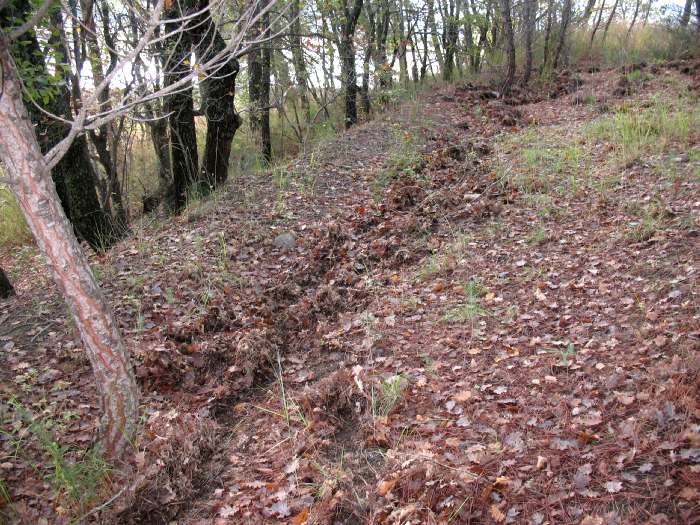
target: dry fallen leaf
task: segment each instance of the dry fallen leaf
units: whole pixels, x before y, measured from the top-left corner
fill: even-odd
[[[505,521],[506,517],[506,515],[500,510],[496,504],[492,504],[490,508],[490,512],[495,521],[500,523]]]
[[[309,512],[309,508],[307,507],[300,512],[298,514],[291,518],[291,523],[294,525],[304,525],[308,520]]]
[[[456,401],[461,402],[465,402],[471,399],[473,396],[472,392],[469,390],[464,390],[454,395],[453,398]]]
[[[588,515],[584,517],[580,523],[580,525],[603,525],[603,518],[598,516]]]
[[[379,483],[377,491],[379,495],[383,497],[391,491],[398,482],[398,478],[391,480],[386,480]]]
[[[537,459],[536,467],[539,471],[540,470],[546,467],[548,461],[546,457],[540,456],[538,456]]]
[[[510,478],[509,478],[505,476],[499,476],[494,483],[494,487],[497,488],[501,489],[505,489],[509,488],[511,482]]]
[[[453,448],[459,448],[463,442],[459,439],[454,437],[450,437],[445,440],[446,445]]]
[[[685,487],[679,492],[678,496],[682,499],[689,501],[700,501],[700,491],[693,487]]]
[[[635,396],[633,395],[629,395],[621,394],[617,396],[617,400],[623,405],[627,406],[631,405],[634,401],[635,400]]]
[[[622,482],[620,481],[614,480],[606,483],[605,486],[607,492],[612,493],[617,493],[621,491],[622,487]]]

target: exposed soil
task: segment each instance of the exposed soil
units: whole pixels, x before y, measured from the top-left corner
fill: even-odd
[[[698,404],[700,329],[698,270],[700,263],[700,161],[671,145],[657,158],[609,170],[613,146],[585,143],[597,168],[590,171],[590,189],[600,180],[602,191],[525,191],[512,180],[525,172],[517,138],[529,128],[535,138],[576,139],[579,128],[618,106],[693,88],[698,69],[689,63],[647,72],[619,92],[621,71],[567,73],[546,93],[516,92],[510,100],[495,99],[485,87],[460,86],[429,93],[395,111],[343,134],[270,174],[237,178],[228,191],[174,219],[147,218],[128,240],[92,262],[129,341],[143,393],[144,427],[133,454],[98,495],[80,502],[55,490],[41,465],[49,460],[39,438],[20,422],[18,405],[3,405],[2,474],[13,504],[3,506],[11,523],[65,523],[86,513],[85,522],[215,524],[492,523],[694,523],[700,521],[700,408]],[[0,303],[0,376],[4,401],[16,396],[34,419],[47,418],[58,442],[84,449],[94,440],[98,411],[88,363],[41,260],[29,249],[0,257],[0,265],[12,274],[18,297]],[[656,228],[637,236],[629,203],[653,203]],[[672,182],[653,168],[670,161],[676,171]],[[275,246],[279,233],[292,233],[294,246]],[[696,129],[692,150],[700,146]]]

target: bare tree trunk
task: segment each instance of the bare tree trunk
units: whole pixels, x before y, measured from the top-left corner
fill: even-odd
[[[479,30],[479,39],[475,49],[474,50],[472,56],[472,72],[476,74],[480,71],[482,61],[481,56],[487,45],[488,23],[485,17],[481,17],[481,19],[478,23],[477,26]],[[470,0],[471,9],[475,16],[478,12],[474,0]]]
[[[571,17],[572,9],[572,0],[564,0],[564,4],[562,14],[562,18],[559,37],[559,41],[557,47],[553,67],[555,70],[558,68],[562,55],[566,41],[566,36]]]
[[[552,24],[553,24],[554,10],[554,0],[549,0],[547,8],[547,18],[545,30],[544,44],[543,55],[543,60],[540,69],[540,75],[542,75],[548,65],[550,45]]]
[[[535,18],[537,6],[537,0],[525,0],[525,12],[524,16],[525,32],[525,65],[523,75],[523,85],[528,85],[532,72],[533,58],[532,42],[535,26]]]
[[[299,93],[302,107],[307,122],[311,119],[308,91],[308,75],[301,36],[301,0],[292,0],[291,4],[290,13],[291,48],[294,68],[297,85],[297,89]]]
[[[88,154],[87,144],[84,136],[80,136],[70,146],[66,154],[52,170],[52,175],[63,209],[79,236],[97,250],[103,249],[113,241],[113,233],[111,221],[100,205],[95,184],[96,180],[92,164]],[[57,90],[45,108],[52,113],[68,119],[72,118],[70,84],[75,85],[78,80],[52,84],[53,75],[48,70],[42,50],[34,31],[26,31],[12,46],[15,56],[31,68],[25,68],[41,79],[48,79],[49,84]],[[42,153],[48,151],[66,136],[67,128],[64,123],[51,118],[39,110],[35,104],[28,104],[28,110],[36,129]],[[29,3],[18,2],[0,11],[0,20],[3,26],[12,24],[14,19],[26,17]],[[55,46],[55,36],[52,34],[50,44]]]
[[[420,77],[421,83],[425,78],[427,70],[429,58],[428,36],[429,30],[429,13],[424,22],[423,30],[421,35],[422,47],[421,60],[420,73]],[[429,10],[431,5],[433,5],[433,0],[429,0]]]
[[[616,11],[619,4],[619,0],[615,0],[615,2],[612,9],[609,17],[606,23],[603,34],[602,41],[604,43],[607,37],[608,32],[612,22],[616,14]]]
[[[513,84],[515,76],[516,64],[514,33],[511,14],[511,4],[510,0],[500,0],[500,5],[502,13],[504,29],[506,40],[507,66],[506,73],[501,90],[505,94],[509,93]]]
[[[602,1],[598,14],[597,18],[592,31],[589,44],[589,48],[591,48],[593,44],[595,36],[599,28],[602,18],[605,5],[605,0]]]
[[[334,16],[335,29],[337,36],[337,43],[341,66],[341,82],[343,87],[345,103],[345,127],[348,128],[357,123],[357,94],[359,90],[357,83],[355,63],[355,50],[354,39],[356,26],[363,6],[363,0],[353,0],[353,4],[349,5],[349,0],[343,0],[340,6],[340,12]]]
[[[420,77],[418,64],[419,64],[420,51],[418,51],[418,56],[416,52],[418,48],[418,37],[415,33],[411,33],[410,41],[411,43],[411,48],[412,64],[411,66],[413,83],[416,84],[420,82]]]
[[[399,59],[399,79],[401,84],[405,86],[408,82],[408,68],[406,50],[407,52],[407,42],[405,26],[406,27],[403,0],[396,0],[398,9],[397,10],[397,19],[395,24],[396,32],[396,53]]]
[[[117,175],[117,152],[111,149],[109,145],[116,146],[113,122],[108,122],[89,134],[98,154],[98,158],[104,170],[109,185],[110,197],[113,202],[116,213],[115,218],[118,228],[126,228],[128,222],[125,208],[123,204],[122,192]],[[84,31],[80,31],[80,36],[86,42],[87,54],[95,84],[99,84],[104,81],[105,76],[100,47],[98,41],[95,20],[96,9],[95,0],[81,0]],[[113,64],[117,59],[113,50],[115,45],[111,36],[109,25],[109,13],[107,4],[103,2],[103,26],[106,43],[111,54]],[[111,110],[109,86],[99,94],[100,110],[104,111]],[[108,71],[114,67],[110,64]]]
[[[436,25],[434,4],[435,0],[428,0],[428,19],[427,23],[429,24],[432,42],[440,71],[444,71],[444,58],[437,30],[437,25]]]
[[[641,0],[636,0],[634,14],[631,22],[626,34],[626,41],[628,41],[630,37],[632,31],[637,20],[641,2]]]
[[[158,162],[158,178],[159,182],[157,190],[151,195],[142,196],[143,213],[149,213],[155,210],[166,197],[173,186],[170,151],[170,142],[168,132],[168,121],[164,118],[159,118],[155,116],[164,114],[163,103],[162,99],[145,103],[143,108],[151,140]],[[133,65],[133,72],[139,83],[143,84],[142,68],[145,66],[141,60],[136,60]],[[139,38],[137,21],[133,11],[130,16],[131,37],[135,40]],[[160,61],[155,61],[156,79],[161,77]],[[163,55],[162,46],[156,45],[156,55]],[[154,89],[158,90],[161,86],[156,82]],[[157,35],[161,34],[157,29]]]
[[[371,109],[371,105],[369,93],[370,62],[374,51],[375,21],[373,15],[370,20],[370,17],[368,13],[368,26],[367,30],[368,38],[365,51],[363,58],[363,75],[360,97],[364,114],[369,116]]]
[[[270,42],[266,42],[263,47],[262,52],[262,84],[261,95],[262,117],[261,140],[263,156],[270,162],[272,158],[271,132],[270,125],[270,98],[271,76],[271,62],[272,50]],[[265,14],[263,18],[263,23],[266,28],[269,24],[269,14]]]
[[[211,189],[218,187],[227,180],[233,138],[241,122],[234,105],[235,84],[239,69],[239,62],[232,56],[228,61],[216,65],[216,71],[205,71],[205,78],[200,84],[200,92],[202,100],[202,111],[207,121],[207,132],[201,169],[203,182]],[[214,21],[205,9],[210,0],[199,1],[198,9],[205,12],[205,17],[199,26],[200,35],[198,36],[195,52],[199,61],[205,64],[224,49],[226,45]]]
[[[0,32],[0,64],[3,74],[3,90],[0,100],[0,155],[10,178],[10,185],[41,252],[48,262],[56,282],[71,311],[93,369],[102,405],[102,446],[106,457],[114,459],[119,457],[135,434],[138,417],[138,389],[130,365],[127,351],[109,306],[96,283],[87,260],[74,235],[70,224],[59,203],[58,197],[26,110],[22,103],[20,83],[9,48],[10,44],[4,32]]]
[[[343,36],[339,46],[339,51],[341,62],[341,77],[344,91],[345,109],[345,127],[348,128],[357,123],[357,95],[358,89],[356,77],[355,65],[354,46],[351,36]]]
[[[162,197],[172,182],[169,145],[168,130],[168,125],[167,120],[160,118],[155,118],[154,111],[150,110],[146,115],[152,118],[147,122],[154,151],[159,162],[158,175],[161,188],[160,195]]]
[[[15,294],[15,292],[10,282],[2,268],[0,268],[0,299],[5,299]]]
[[[680,23],[681,27],[687,27],[689,23],[692,9],[693,0],[686,0],[683,11],[681,16]]]
[[[192,87],[188,85],[167,96],[164,102],[164,109],[168,115],[169,131],[171,146],[171,165],[173,181],[171,196],[171,205],[176,211],[185,206],[190,189],[199,180],[198,155]],[[192,48],[191,34],[175,32],[165,45],[164,76],[164,87],[169,86],[189,76],[191,72],[190,59]],[[192,6],[192,1],[175,4],[165,14],[167,31],[173,31],[181,26],[178,22],[167,23],[167,19],[176,19],[185,15]]]
[[[455,57],[457,44],[457,40],[459,33],[459,25],[458,20],[459,16],[458,5],[455,0],[449,0],[442,10],[443,22],[445,26],[443,31],[444,35],[443,41],[444,47],[444,62],[443,77],[445,81],[451,81],[454,75]]]
[[[364,4],[366,13],[368,17],[376,18],[374,23],[375,33],[373,40],[374,44],[374,54],[373,59],[375,75],[379,81],[379,87],[383,89],[388,87],[392,84],[393,76],[391,69],[387,67],[387,41],[389,30],[390,18],[391,12],[388,0],[380,0],[377,10],[373,10],[371,3]]]
[[[584,27],[587,25],[594,8],[596,0],[588,0],[584,11],[581,17],[580,21],[580,25]]]
[[[271,51],[268,42],[254,48],[248,55],[250,114],[250,128],[260,152],[267,161],[271,160],[270,126],[269,119],[270,115],[269,104]],[[269,22],[269,16],[266,12],[253,29],[253,38],[259,38],[265,36]]]

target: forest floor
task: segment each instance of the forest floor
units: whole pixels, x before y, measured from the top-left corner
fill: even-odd
[[[551,93],[518,92],[509,100],[493,99],[491,92],[468,85],[438,88],[320,145],[293,162],[263,175],[240,176],[215,197],[191,204],[179,218],[144,218],[128,239],[91,262],[128,340],[143,393],[143,429],[126,464],[113,468],[89,451],[100,415],[90,370],[67,312],[33,247],[0,256],[0,264],[13,278],[18,296],[0,304],[0,361],[2,434],[0,438],[0,509],[9,523],[348,524],[573,523],[586,525],[700,523],[700,141],[700,63],[673,64],[561,75]]]

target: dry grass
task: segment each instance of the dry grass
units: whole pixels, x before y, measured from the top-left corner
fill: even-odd
[[[31,242],[31,235],[18,204],[8,188],[0,185],[0,248],[5,247],[17,247]]]

